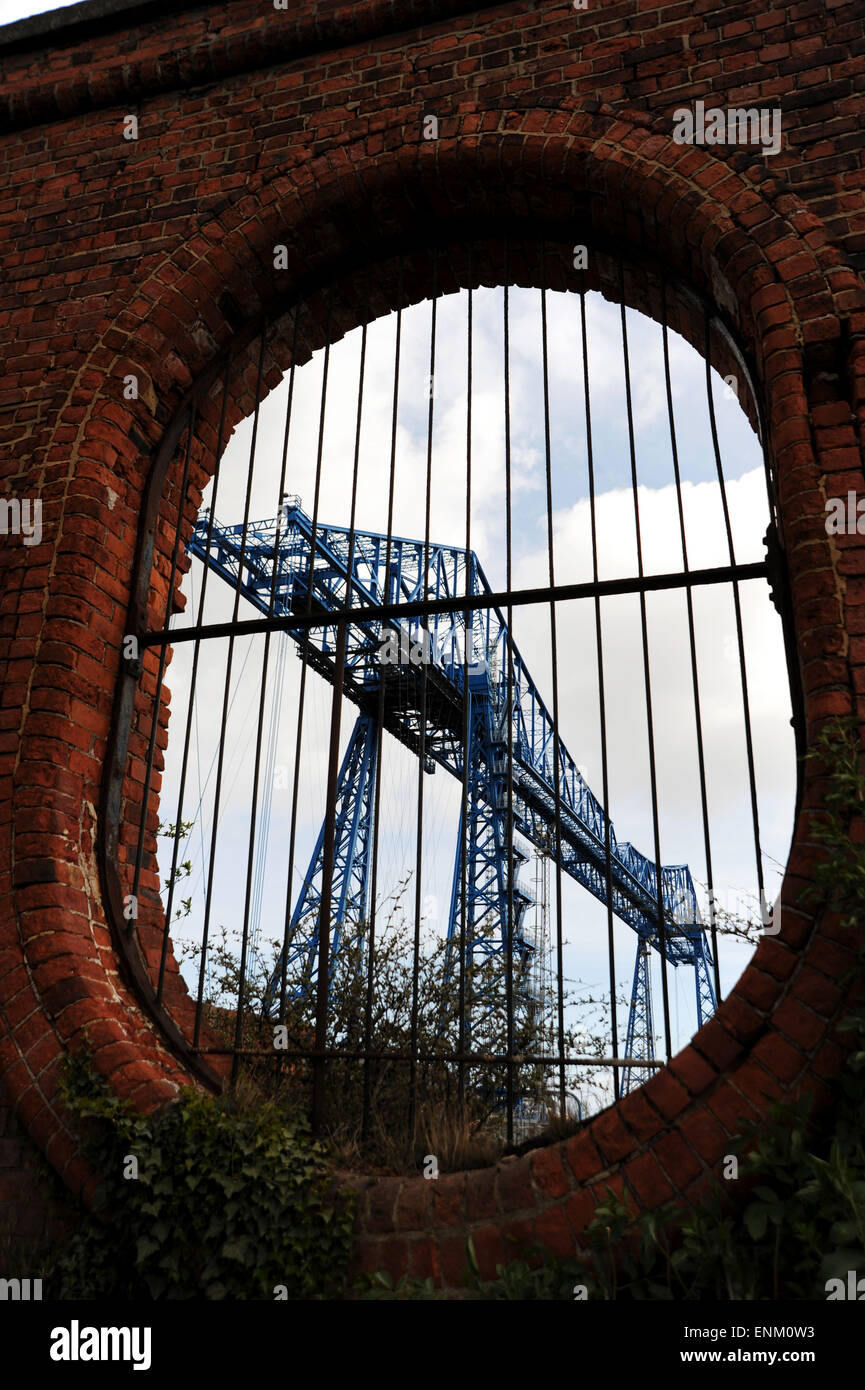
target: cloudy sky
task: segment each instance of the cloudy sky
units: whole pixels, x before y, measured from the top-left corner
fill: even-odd
[[[740,915],[753,908],[756,878],[733,601],[728,585],[695,591],[694,604],[714,878],[724,906]],[[678,592],[647,595],[662,863],[687,863],[698,885],[707,883],[685,598]],[[741,586],[765,881],[773,901],[789,845],[796,782],[781,628],[763,582]],[[572,294],[547,295],[550,421],[555,575],[561,583],[592,578],[579,300]],[[586,298],[600,577],[627,577],[636,574],[636,530],[625,400],[620,310],[593,293]],[[611,819],[617,836],[653,857],[653,831],[639,599],[627,595],[602,600]],[[514,581],[517,588],[546,584],[549,575],[540,292],[511,290],[510,321]],[[502,291],[483,289],[473,296],[471,540],[493,588],[504,588],[506,545]],[[651,574],[680,569],[682,554],[659,328],[652,321],[627,311],[644,569]],[[236,642],[213,892],[214,922],[234,930],[242,922],[263,640],[254,637]],[[300,666],[289,638],[272,643],[264,732],[274,728],[268,836],[259,823],[252,919],[263,940],[282,935]],[[454,547],[465,544],[467,295],[460,292],[438,302],[430,538]],[[710,431],[703,361],[684,341],[670,334],[671,371],[688,553],[692,568],[723,564],[729,557]],[[424,537],[430,313],[428,302],[403,313],[394,498],[394,534]],[[598,796],[602,793],[597,651],[592,600],[556,605],[561,738]],[[184,818],[197,821],[188,852],[193,862],[193,910],[183,934],[200,933],[227,649],[223,641],[209,643],[202,657]],[[369,328],[356,514],[359,529],[386,531],[396,320],[393,314]],[[713,375],[713,394],[737,561],[759,560],[768,516],[761,450],[732,392]],[[349,524],[360,345],[359,330],[332,347],[328,369],[319,514],[322,523]],[[417,761],[392,739],[385,739],[378,911],[411,873],[404,910],[414,910]],[[424,933],[441,933],[447,926],[460,785],[441,769],[425,778],[422,879]],[[294,898],[322,821],[331,688],[312,673],[308,678],[299,792]],[[606,909],[566,876],[560,891],[565,973],[572,986],[609,994]],[[286,487],[312,514],[324,357],[321,351],[296,373]],[[276,509],[288,379],[261,408],[249,516],[271,517]],[[531,605],[515,613],[514,638],[548,707],[553,696],[549,607]],[[168,679],[174,706],[162,815],[174,821],[192,645],[177,644]],[[247,419],[225,450],[216,512],[225,523],[242,522],[252,429]],[[693,974],[668,970],[674,1049],[694,1031]],[[616,987],[629,993],[636,941],[630,928],[616,923]],[[719,959],[724,993],[735,983],[752,948],[723,937]],[[211,575],[204,620],[229,618],[233,595]],[[196,561],[184,585],[190,598],[181,626],[196,612],[202,570]],[[342,713],[342,747],[347,744],[357,711],[346,703]],[[656,1030],[662,1030],[659,961],[654,957]],[[556,934],[555,873],[548,926]],[[531,890],[537,869],[529,863],[521,879]],[[281,646],[280,699],[273,699]],[[627,1011],[619,1009],[620,1043]]]
[[[54,4],[48,4],[40,3],[40,0],[0,0],[0,25],[42,14],[49,11],[69,7],[78,0],[66,0],[66,3]]]

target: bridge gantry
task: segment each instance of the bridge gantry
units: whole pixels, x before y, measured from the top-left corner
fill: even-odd
[[[370,909],[373,824],[380,726],[420,758],[429,774],[440,766],[465,785],[454,863],[447,933],[450,962],[464,940],[466,974],[485,964],[486,989],[503,988],[511,929],[516,1009],[528,1024],[543,1004],[532,984],[535,944],[524,922],[530,899],[517,880],[525,855],[512,841],[515,830],[633,929],[638,939],[624,1055],[630,1061],[654,1061],[650,952],[664,953],[669,964],[693,968],[698,1028],[716,1007],[711,953],[687,865],[656,866],[628,842],[617,841],[612,823],[578,769],[514,642],[476,554],[461,548],[312,522],[294,498],[272,519],[226,526],[204,511],[194,529],[187,549],[270,619],[301,620],[280,624],[297,643],[301,657],[333,685],[339,669],[342,692],[359,710],[337,777],[330,886],[330,957],[351,941],[361,944]],[[281,980],[292,979],[294,992],[311,990],[317,974],[326,837],[323,823],[292,912],[287,939],[265,994],[265,1012],[277,1017]],[[625,1064],[620,1084],[623,1095],[649,1073]]]

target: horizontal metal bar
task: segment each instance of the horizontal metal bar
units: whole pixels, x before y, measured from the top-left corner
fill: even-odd
[[[291,1050],[285,1049],[242,1049],[210,1047],[193,1049],[198,1055],[240,1056],[265,1060],[316,1060],[327,1059],[396,1061],[453,1062],[474,1065],[505,1064],[524,1066],[556,1066],[563,1065],[663,1068],[667,1061],[630,1058],[580,1056],[571,1058],[558,1056],[515,1054],[479,1054],[463,1052],[413,1054],[409,1052],[324,1049]]]
[[[557,585],[553,591],[546,587],[377,606],[366,606],[301,614],[162,630],[146,633],[139,637],[139,645],[147,647],[229,636],[241,636],[284,630],[297,631],[323,627],[337,627],[342,624],[425,616],[434,613],[461,613],[510,606],[515,607],[588,598],[634,594],[769,578],[769,570],[766,560],[715,568],[594,582]]]

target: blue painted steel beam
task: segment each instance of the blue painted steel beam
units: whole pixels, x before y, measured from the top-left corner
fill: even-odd
[[[652,1027],[648,947],[661,952],[656,865],[627,842],[621,842],[556,731],[553,720],[516,646],[509,656],[507,623],[498,608],[457,612],[383,621],[375,613],[382,605],[463,598],[492,593],[475,552],[411,539],[313,524],[296,500],[287,502],[276,518],[228,527],[202,513],[187,548],[267,616],[321,615],[320,626],[289,629],[303,658],[331,682],[335,673],[336,630],[326,616],[348,607],[369,609],[369,617],[351,621],[346,634],[345,694],[371,720],[384,685],[384,728],[419,755],[421,668],[426,666],[425,768],[432,773],[440,765],[462,782],[464,705],[470,699],[467,823],[460,825],[448,935],[456,943],[464,913],[467,963],[507,952],[509,874],[506,867],[508,745],[513,753],[513,827],[604,904],[648,943],[635,977],[629,1014],[629,1043],[639,1047],[640,1030]],[[715,1009],[709,948],[688,866],[676,865],[660,869],[667,961],[694,968],[700,1022]],[[312,921],[322,866],[320,846],[314,852],[292,920],[294,960],[305,950],[313,962],[318,938],[301,934],[303,916]],[[358,855],[358,840],[343,842],[339,821],[334,885],[334,930],[366,919],[337,915],[359,910],[352,896],[341,907],[336,884],[361,881],[362,870],[348,870],[345,854]],[[337,808],[367,804],[374,767],[367,761],[362,772],[351,762],[357,729],[339,777]],[[521,930],[526,898],[514,881],[514,960],[533,949]],[[466,904],[462,902],[462,856],[468,851]],[[556,844],[556,758],[558,762],[560,838]],[[352,791],[343,783],[358,778]],[[362,854],[370,853],[367,833]],[[507,679],[512,660],[513,687]]]

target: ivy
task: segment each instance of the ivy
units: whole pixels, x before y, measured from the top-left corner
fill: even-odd
[[[190,1089],[158,1113],[142,1116],[113,1095],[94,1072],[86,1054],[67,1059],[64,1083],[66,1102],[83,1122],[85,1152],[96,1170],[105,1176],[96,1199],[96,1219],[84,1220],[62,1248],[50,1273],[57,1298],[186,1299],[309,1299],[341,1296],[352,1242],[352,1197],[334,1189],[333,1174],[322,1147],[310,1138],[305,1121],[259,1099],[249,1109],[236,1097],[215,1099]]]

